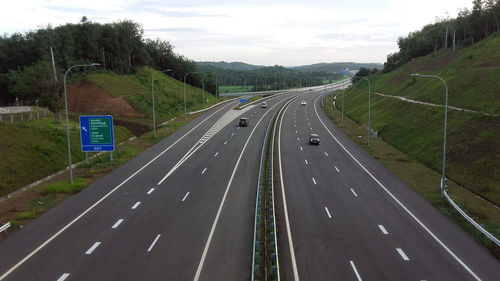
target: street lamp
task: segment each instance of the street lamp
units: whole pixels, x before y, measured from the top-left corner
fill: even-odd
[[[205,86],[204,82],[205,78],[205,72],[203,72],[202,87],[203,91],[202,89],[202,99],[203,99],[202,103],[204,106],[205,102],[205,97],[204,99],[205,91]]]
[[[67,140],[68,160],[69,166],[70,180],[71,185],[73,182],[72,166],[71,157],[70,142],[69,127],[68,108],[67,97],[66,80],[66,76],[70,71],[73,67],[78,67],[99,66],[101,64],[97,63],[91,63],[93,64],[78,65],[74,65],[67,69],[64,75],[64,90],[65,108],[66,122],[67,136]]]
[[[441,197],[444,197],[444,193],[446,181],[445,165],[446,161],[446,146],[447,126],[447,122],[448,100],[448,88],[447,84],[444,79],[438,76],[434,75],[427,75],[416,73],[415,74],[411,74],[411,76],[416,77],[421,77],[436,78],[442,81],[445,86],[445,106],[444,127],[444,131],[443,152],[442,168],[441,189]]]
[[[184,109],[185,113],[184,116],[185,114],[184,118],[185,116],[185,121],[187,120],[187,116],[186,101],[186,77],[190,74],[199,73],[197,72],[189,72],[184,75]]]
[[[370,89],[371,87],[370,82],[366,77],[362,77],[354,76],[354,78],[358,78],[365,79],[368,83],[369,88],[368,90],[369,94],[368,111],[368,146],[370,146],[371,130],[371,117],[370,119],[371,113],[371,94]]]
[[[152,109],[153,117],[152,115],[153,121],[153,128],[154,138],[156,138],[156,126],[155,109],[155,103],[154,86],[154,77],[158,72],[154,72],[152,75]],[[166,69],[168,70],[160,70],[159,72],[163,72],[166,73],[170,71],[171,72],[173,71],[170,69]]]

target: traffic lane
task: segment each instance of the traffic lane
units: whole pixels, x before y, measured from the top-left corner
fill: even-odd
[[[339,254],[351,250],[351,246],[335,227],[334,221],[339,214],[325,201],[325,197],[317,190],[326,183],[318,177],[318,169],[313,168],[311,164],[321,157],[322,153],[316,153],[319,155],[311,155],[307,151],[311,149],[321,149],[321,146],[308,147],[304,142],[304,150],[300,150],[295,142],[283,141],[282,146],[283,168],[287,201],[292,234],[294,242],[298,269],[300,278],[307,280],[329,280],[333,275],[345,278],[351,277],[346,270],[346,260]],[[282,133],[282,139],[290,139],[295,133],[285,129]],[[291,127],[286,123],[287,115],[285,112],[284,128]],[[285,241],[286,236],[280,235],[280,241]],[[304,158],[310,159],[307,164]],[[290,278],[286,274],[283,278]],[[281,257],[281,261],[286,260]]]
[[[355,210],[349,214],[344,214],[344,210],[349,210],[352,203],[342,206],[344,202],[353,202],[352,199],[357,196],[353,194],[349,194],[352,192],[342,192],[340,194],[334,190],[329,190],[326,192],[322,192],[318,198],[309,198],[302,204],[296,204],[303,208],[307,207],[309,202],[315,202],[315,211],[307,212],[307,209],[299,214],[310,213],[317,215],[315,216],[310,215],[303,219],[302,225],[312,221],[321,213],[326,217],[327,215],[329,219],[339,220],[338,226],[339,224],[342,229],[349,229],[349,232],[360,233],[355,236],[362,236],[353,240],[363,239],[367,242],[365,247],[364,243],[360,250],[358,245],[356,250],[360,253],[364,253],[368,252],[372,254],[371,256],[378,258],[377,261],[385,260],[378,254],[384,252],[378,244],[371,244],[372,237],[369,231],[366,231],[366,224],[362,221],[361,226],[353,229],[353,227],[348,225],[351,221],[359,216]],[[329,170],[329,163],[322,163],[315,168],[315,163],[322,162],[327,162],[327,154],[323,155],[323,151],[320,151],[319,146],[315,147],[305,146],[303,154],[307,155],[311,159],[309,163],[300,161],[291,161],[295,158],[301,158],[301,155],[296,155],[291,157],[292,159],[287,160],[285,156],[284,163],[302,163],[303,167],[296,168],[292,175],[300,174],[300,170],[305,175],[306,181],[302,179],[302,184],[308,185],[308,179],[310,178],[314,179],[314,175],[310,175],[306,172],[311,168],[312,171],[316,171],[324,169],[326,167],[327,171],[322,174],[327,175],[319,180],[317,180],[319,187],[317,188],[312,188],[313,192],[322,190],[322,186],[329,186],[338,185],[340,179],[334,177]],[[313,244],[310,246],[306,246],[303,248],[309,249],[315,245],[315,244],[328,245],[329,241],[316,241],[315,233],[311,233],[312,237],[306,237],[306,239],[300,239],[300,235],[293,235],[299,238],[296,239],[297,257],[298,264],[300,264],[302,253],[307,256],[303,259],[305,263],[312,266],[305,266],[304,272],[300,273],[310,279],[315,272],[322,272],[322,271],[324,265],[318,261],[327,260],[331,261],[334,257],[322,256],[319,251],[312,252],[317,255],[317,259],[309,253],[306,254],[300,251],[300,242],[305,241]],[[410,273],[409,276],[399,274],[396,269],[393,273],[389,270],[384,272],[390,274],[385,276],[378,274],[379,270],[374,271],[376,272],[370,274],[370,277],[376,277],[372,280],[376,280],[382,278],[395,278],[395,280],[403,278],[407,278],[410,276],[417,276]],[[326,211],[324,213],[320,205],[329,205],[326,203],[321,204],[322,199],[326,198],[332,203],[331,204],[339,209],[338,217],[334,214],[338,212],[330,209],[329,211],[324,207]],[[354,241],[343,250],[343,246],[338,252],[348,253],[352,247],[359,244],[359,241]],[[308,197],[304,194],[300,194],[294,199],[288,200],[291,202],[295,202]],[[390,247],[386,247],[385,252],[389,256],[384,259],[390,261],[393,256],[390,252]],[[289,182],[296,184],[301,182],[301,179],[293,179]],[[375,268],[382,268],[387,267],[387,263],[377,263],[381,266]],[[348,257],[344,262],[339,264],[339,268],[346,268],[341,264],[347,264]],[[320,274],[320,276],[314,276],[313,280],[319,280],[324,275]],[[293,224],[294,219],[293,211],[290,211],[290,216]],[[294,210],[298,209],[290,203],[290,209]],[[340,237],[338,237],[333,241],[341,241]],[[288,186],[288,189],[295,191],[293,187]],[[289,192],[287,196],[292,196],[293,192]],[[286,179],[290,179],[290,175],[286,175]],[[373,231],[377,227],[372,227],[372,235]],[[317,153],[308,153],[312,150]],[[344,218],[350,218],[346,221],[343,221]],[[296,147],[294,151],[300,151]],[[404,273],[408,272],[408,269],[403,272]],[[373,268],[373,261],[370,261],[372,265]],[[285,154],[286,156],[290,156],[290,154]],[[339,247],[337,244],[336,246],[337,250]],[[338,233],[338,232],[331,234],[334,235]],[[287,171],[285,167],[283,171]],[[330,193],[332,198],[330,198],[329,194]],[[344,191],[348,190],[346,187]],[[363,238],[364,235],[368,237]],[[300,271],[300,265],[299,266],[299,273]],[[290,126],[284,126],[287,128]],[[342,190],[342,186],[339,188]],[[368,247],[369,251],[366,251]],[[362,254],[361,257],[365,257]],[[314,184],[316,184],[315,180]],[[371,245],[371,249],[369,249]],[[390,264],[392,264],[392,260]],[[352,272],[350,272],[351,276]]]
[[[236,132],[236,126],[229,125],[210,140],[182,165],[163,183],[159,186],[157,195],[152,199],[151,206],[159,206],[163,202],[171,202],[162,209],[149,210],[148,214],[158,212],[164,214],[165,219],[155,223],[166,226],[160,239],[155,249],[161,256],[152,255],[152,259],[136,262],[136,267],[144,269],[149,268],[151,272],[147,274],[141,270],[134,272],[129,272],[129,276],[140,278],[148,277],[153,279],[158,276],[169,279],[182,279],[192,278],[203,247],[204,242],[219,201],[223,191],[223,183],[227,180],[232,164],[234,156],[241,147],[241,143],[245,138],[245,132],[241,131]],[[182,206],[182,213],[176,212],[176,205]],[[117,259],[107,258],[109,260],[119,260],[122,255],[118,255]],[[129,244],[133,241],[124,241],[120,244]],[[222,149],[216,157],[215,155],[218,149]],[[106,276],[107,272],[105,270],[101,276]],[[134,227],[140,229],[141,225]]]
[[[438,255],[443,255],[447,260],[442,260],[442,262],[458,268],[456,272],[466,272],[463,276],[468,279],[471,276],[461,264],[463,261],[474,273],[479,275],[480,278],[497,276],[499,272],[499,263],[486,250],[471,239],[469,235],[440,213],[416,192],[400,180],[368,155],[361,149],[354,144],[338,130],[336,134],[344,138],[343,144],[347,147],[351,147],[350,151],[379,180],[383,178],[383,185],[392,194],[424,225],[434,234],[430,234],[414,219],[386,192],[375,181],[373,191],[380,191],[386,197],[386,201],[394,205],[402,214],[401,216],[414,226],[413,227],[421,233],[423,238],[434,245],[434,251],[439,251]],[[436,235],[461,261],[457,261],[432,235]],[[329,126],[335,127],[333,124],[325,122]]]
[[[132,227],[131,231],[127,231],[134,221],[123,224],[124,230],[127,235],[123,236],[104,238],[100,240],[111,242],[104,242],[98,255],[104,255],[105,266],[95,269],[82,267],[79,261],[67,267],[78,274],[79,278],[97,280],[105,280],[105,277],[111,275],[122,278],[128,277],[143,278],[149,274],[142,270],[148,268],[154,269],[155,257],[136,260],[145,249],[134,245],[146,240],[155,233],[168,233],[168,237],[175,237],[162,244],[168,245],[169,253],[174,253],[172,257],[162,254],[161,259],[168,266],[159,267],[151,271],[151,279],[160,276],[171,276],[182,279],[184,275],[189,276],[189,270],[179,265],[179,261],[186,263],[191,259],[191,266],[195,266],[196,256],[191,249],[197,245],[193,237],[187,246],[178,242],[187,237],[197,236],[197,229],[205,219],[194,225],[194,229],[190,229],[182,222],[195,220],[193,219],[178,218],[178,201],[185,204],[196,197],[196,191],[192,181],[187,180],[190,176],[182,175],[183,167],[188,167],[188,174],[194,174],[190,168],[202,171],[196,164],[209,162],[196,160],[191,164],[189,159],[163,184],[151,193],[150,203],[145,201],[141,205],[140,210],[148,210],[146,217],[152,217],[150,221],[140,220]],[[192,195],[186,201],[182,201],[186,189],[192,191]],[[224,153],[217,157],[224,163],[229,163],[229,159],[224,159]],[[227,154],[231,159],[231,144],[226,145]],[[203,149],[197,152],[197,157],[203,154]],[[133,245],[136,247],[123,248],[123,245]],[[82,235],[85,237],[94,236],[88,233]],[[162,217],[166,217],[168,223],[163,222]],[[90,223],[82,221],[83,226]],[[136,235],[130,235],[135,229]],[[227,135],[222,130],[220,135]],[[223,175],[223,170],[216,174]],[[65,264],[62,260],[57,264]],[[155,214],[161,214],[157,219]],[[228,130],[235,130],[231,126]],[[125,209],[122,205],[121,211]],[[133,261],[128,259],[134,257]],[[139,271],[129,271],[134,269]],[[183,184],[174,184],[180,182]]]
[[[137,170],[138,163],[142,164],[154,157],[156,152],[167,144],[175,142],[181,132],[176,132],[165,140],[102,178],[89,186],[77,195],[73,196],[50,210],[39,218],[26,225],[23,229],[11,235],[1,243],[2,251],[2,268],[4,272],[53,235],[54,233],[80,214],[107,193],[121,181]],[[197,118],[199,124],[202,119]],[[211,122],[209,118],[205,123]],[[200,126],[202,130],[204,126]],[[174,148],[168,152],[175,150]]]
[[[350,261],[354,261],[364,280],[406,280],[416,277],[423,279],[437,277],[453,280],[462,279],[461,275],[441,262],[438,271],[433,270],[436,257],[431,254],[420,255],[421,252],[432,253],[433,246],[420,238],[417,231],[406,222],[396,223],[400,213],[386,202],[384,198],[377,198],[376,194],[372,195],[371,181],[362,175],[361,171],[344,170],[343,174],[334,172],[329,159],[323,154],[323,150],[328,150],[329,143],[321,145],[321,149],[309,146],[304,149],[304,153],[310,156],[309,166],[304,166],[304,170],[320,171],[321,176],[316,175],[317,187],[310,189],[321,199],[319,204],[306,205],[303,209],[313,208],[309,212],[330,218],[337,229],[332,229],[328,239],[324,241],[316,241],[321,238],[312,233],[302,239],[296,235],[297,244],[301,241],[312,244],[303,248],[309,248],[317,244],[327,245],[334,244],[337,252],[346,254],[344,259],[339,265],[346,264]],[[306,265],[303,274],[310,278],[315,272],[322,270],[323,265],[312,261],[316,260],[309,254],[304,260]],[[333,260],[326,251],[322,256],[320,251],[315,251],[318,260]],[[395,249],[399,249],[412,257],[410,262],[405,262]],[[392,231],[386,236],[380,231],[379,225]],[[305,218],[299,225],[307,224],[312,218]],[[297,251],[297,262],[301,261],[300,251]],[[381,206],[374,206],[374,201],[382,202]],[[353,184],[350,179],[358,179],[357,185]],[[420,249],[419,253],[414,253],[415,247]],[[338,244],[342,239],[346,244]],[[318,280],[321,276],[316,276],[313,280]],[[326,213],[321,207],[328,208]],[[291,181],[292,186],[298,181]],[[346,235],[343,239],[338,236]],[[294,207],[290,202],[290,209]],[[352,271],[347,273],[353,275]]]
[[[269,108],[269,112],[264,117],[253,135],[249,141],[245,151],[243,154],[229,191],[207,255],[201,275],[200,280],[238,280],[247,279],[251,274],[251,264],[253,240],[253,229],[256,193],[258,174],[260,163],[260,157],[262,150],[262,145],[267,127],[278,106],[274,108]],[[283,99],[280,104],[284,103]]]

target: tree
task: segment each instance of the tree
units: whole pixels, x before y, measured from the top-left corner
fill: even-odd
[[[61,83],[55,82],[53,70],[51,63],[47,61],[39,61],[31,66],[26,67],[21,71],[15,71],[13,70],[9,72],[9,80],[10,84],[9,88],[9,92],[24,101],[32,103],[37,99],[39,99],[41,105],[48,106],[50,110],[57,111],[61,108],[59,104],[61,97],[60,93]],[[61,74],[61,69],[56,72]]]

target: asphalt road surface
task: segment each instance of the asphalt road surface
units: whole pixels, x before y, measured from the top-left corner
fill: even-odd
[[[280,142],[281,171],[276,171],[278,179],[282,175],[284,185],[277,187],[277,212],[281,267],[284,280],[482,280],[500,280],[500,263],[470,237],[408,186],[391,173],[345,136],[326,116],[321,107],[321,98],[324,93],[317,91],[307,97],[307,106],[300,105],[300,100],[293,102],[284,113],[280,131]],[[319,133],[321,140],[321,145],[308,145],[309,133]]]
[[[253,219],[259,159],[266,127],[277,107],[297,93],[289,93],[268,98],[268,108],[264,109],[257,105],[238,111],[231,109],[237,104],[233,102],[212,109],[131,161],[102,178],[0,242],[0,280],[245,280],[251,275],[251,260]],[[237,127],[240,115],[250,118],[250,125],[246,127]]]
[[[293,91],[267,99],[268,107],[250,106],[240,111],[234,111],[235,101],[220,105],[207,112],[159,143],[28,224],[0,242],[0,280],[250,280],[255,199],[259,160],[266,128],[273,114],[288,100],[297,97],[285,111],[280,132],[280,149],[283,186],[276,184],[278,235],[282,280],[433,280],[496,280],[500,274],[500,264],[462,231],[406,185],[381,166],[347,138],[325,117],[320,105],[321,90],[311,91]],[[320,146],[308,146],[307,137],[312,132],[321,134]],[[249,127],[238,127],[239,117],[249,117]],[[308,101],[306,106],[299,105],[303,99]]]

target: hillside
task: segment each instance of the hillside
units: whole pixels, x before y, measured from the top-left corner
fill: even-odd
[[[196,62],[197,66],[198,67],[202,68],[208,66],[212,66],[218,68],[227,70],[242,71],[254,70],[259,69],[264,67],[266,66],[253,65],[241,62],[227,62],[221,61],[219,62]]]
[[[16,123],[0,122],[0,134],[2,137],[0,144],[0,195],[4,195],[17,189],[65,168],[68,162],[67,156],[65,123],[57,123],[52,115],[40,120],[29,122]],[[70,135],[71,141],[71,150],[73,162],[74,163],[84,160],[84,154],[81,150],[80,145],[80,133],[77,123],[71,123]],[[133,136],[125,127],[114,125],[115,143],[122,142]]]
[[[68,102],[70,110],[71,128],[70,132],[72,156],[74,163],[85,159],[80,147],[80,133],[78,127],[78,116],[84,114],[109,114],[113,115],[115,138],[116,143],[122,142],[135,135],[139,136],[152,130],[152,122],[151,75],[154,70],[147,67],[141,69],[136,75],[120,75],[109,73],[94,73],[83,77],[76,75],[73,82],[68,85]],[[66,138],[65,124],[56,123],[54,115],[37,121],[16,123],[0,122],[0,134],[2,138],[0,145],[0,195],[6,194],[62,169],[67,165]],[[183,83],[159,72],[155,77],[155,102],[157,125],[184,113],[184,97]],[[202,104],[203,90],[187,85],[187,112],[198,110],[215,103],[215,97],[211,93],[205,92],[206,105]]]
[[[95,83],[114,98],[120,98],[124,100],[137,112],[143,116],[148,125],[152,117],[152,102],[151,79],[153,73],[156,72],[154,77],[155,93],[155,103],[157,123],[159,124],[184,113],[184,83],[165,74],[148,67],[144,67],[139,70],[137,74],[131,75],[119,75],[111,73],[98,73],[90,74],[84,77],[84,81]],[[203,90],[187,84],[186,89],[186,103],[188,112],[198,110],[215,103],[215,96],[207,91],[203,94]],[[99,106],[98,102],[87,104],[87,111],[94,107]],[[137,115],[130,121],[141,121],[136,119]],[[203,95],[205,100],[205,105],[203,102]]]
[[[327,72],[332,73],[339,72],[346,69],[353,70],[357,70],[362,67],[370,69],[376,68],[380,69],[384,66],[379,63],[365,63],[343,62],[337,62],[333,63],[319,63],[315,64],[292,67],[290,68],[304,72]]]
[[[442,50],[427,56],[416,58],[386,74],[373,75],[367,78],[371,81],[372,93],[371,122],[373,129],[377,131],[382,139],[406,154],[439,172],[441,171],[444,108],[411,103],[391,98],[374,95],[374,92],[405,97],[413,100],[444,104],[444,84],[437,79],[409,76],[413,73],[440,75],[447,83],[449,88],[449,105],[499,115],[500,111],[500,36],[496,35],[468,47],[456,51]],[[447,177],[498,206],[500,202],[500,148],[497,143],[500,136],[500,117],[496,116],[449,109],[448,115],[447,156]],[[359,81],[355,86],[346,92],[345,111],[348,116],[366,125],[367,121],[367,84]]]

